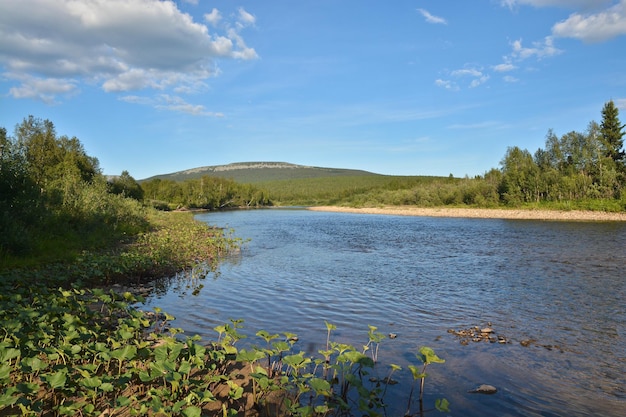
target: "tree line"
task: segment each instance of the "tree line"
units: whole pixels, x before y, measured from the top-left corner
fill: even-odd
[[[469,178],[375,176],[284,181],[271,181],[258,184],[266,189],[275,204],[309,205],[340,204],[355,206],[400,205],[437,206],[447,205],[456,206],[491,207],[534,205],[556,208],[573,208],[618,211],[626,210],[626,159],[623,147],[624,125],[620,123],[618,109],[612,100],[604,104],[601,123],[591,121],[584,133],[573,131],[558,137],[551,129],[546,136],[545,147],[537,149],[534,153],[516,146],[508,148],[498,168],[493,168],[484,174]]]
[[[620,122],[617,108],[612,100],[602,107],[602,123],[590,122],[585,132],[571,131],[558,138],[551,129],[547,134],[544,148],[539,148],[533,155],[527,150],[514,146],[508,149],[501,163],[501,173],[491,172],[490,175],[501,176],[498,191],[502,201],[507,204],[518,204],[524,202],[530,202],[597,199],[621,199],[626,180],[626,154],[623,149],[624,126]]]
[[[143,182],[141,186],[146,201],[159,209],[184,208],[196,208],[213,210],[234,207],[255,207],[272,205],[268,194],[265,190],[249,184],[241,184],[227,178],[212,177],[207,175],[197,179],[186,180],[182,182],[164,179],[155,179]]]
[[[90,246],[96,246],[120,237],[146,228],[144,208],[140,202],[130,197],[141,198],[141,188],[127,173],[110,181],[102,174],[97,158],[88,155],[77,137],[58,136],[53,122],[29,116],[16,126],[14,136],[9,136],[5,127],[0,128],[0,261],[12,256],[19,256],[35,252],[43,254],[65,251],[70,256],[73,251]]]
[[[153,206],[163,209],[184,208],[220,209],[230,207],[255,207],[276,204],[349,204],[358,206],[387,204],[432,206],[443,205],[468,205],[482,207],[551,204],[601,202],[583,207],[626,211],[626,153],[624,149],[624,125],[620,123],[618,110],[612,100],[604,104],[601,123],[590,122],[585,132],[572,131],[559,137],[550,129],[547,134],[544,147],[531,152],[516,145],[507,149],[499,167],[474,178],[441,178],[378,176],[267,182],[255,185],[237,183],[233,180],[208,176],[182,182],[160,179],[139,183],[125,170],[119,176],[107,177],[102,174],[97,158],[87,154],[78,138],[57,135],[53,122],[29,116],[16,126],[13,136],[9,136],[5,128],[0,126],[0,258],[29,251],[47,245],[61,248],[72,240],[97,242],[109,236],[113,238],[145,228],[145,206]]]

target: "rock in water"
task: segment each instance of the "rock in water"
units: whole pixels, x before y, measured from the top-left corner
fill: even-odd
[[[479,386],[472,390],[468,391],[469,393],[488,394],[494,394],[497,392],[497,388],[491,385],[483,384]]]

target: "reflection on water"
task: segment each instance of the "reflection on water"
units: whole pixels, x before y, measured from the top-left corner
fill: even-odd
[[[187,280],[174,279],[146,302],[150,306],[158,306],[177,317],[175,325],[209,340],[215,337],[213,328],[231,319],[245,319],[245,328],[251,336],[258,330],[298,333],[302,350],[317,350],[325,340],[325,320],[338,325],[335,340],[359,346],[367,342],[367,325],[375,325],[380,331],[398,333],[398,338],[383,341],[378,359],[404,366],[414,362],[418,346],[429,345],[447,362],[430,370],[426,393],[434,398],[445,396],[452,404],[452,415],[477,416],[626,416],[626,281],[623,270],[626,260],[626,223],[585,223],[431,218],[312,212],[304,210],[260,210],[202,214],[197,218],[217,226],[234,228],[237,236],[251,239],[239,255],[224,261],[217,272],[198,283],[205,287],[195,295]],[[509,340],[509,344],[471,343],[463,347],[447,330],[489,323]],[[492,396],[468,395],[467,391],[483,383],[498,386],[499,392]],[[404,402],[395,411],[400,416]]]

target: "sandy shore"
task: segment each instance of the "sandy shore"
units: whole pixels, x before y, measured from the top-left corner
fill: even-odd
[[[393,206],[380,208],[358,208],[327,206],[321,206],[317,207],[310,207],[309,209],[315,211],[348,212],[353,213],[399,215],[412,216],[441,217],[484,218],[509,219],[541,220],[560,221],[626,221],[626,213],[615,213],[573,210],[569,211],[547,210],[497,209],[451,208],[428,208]]]

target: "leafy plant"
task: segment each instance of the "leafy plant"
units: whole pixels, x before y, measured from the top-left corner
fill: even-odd
[[[414,383],[411,388],[408,401],[406,415],[411,415],[410,411],[411,407],[412,397],[416,381],[420,380],[420,393],[419,397],[420,409],[420,414],[424,414],[423,403],[424,383],[427,376],[426,371],[427,366],[433,363],[443,363],[446,361],[438,357],[435,353],[433,349],[425,346],[422,346],[416,356],[423,364],[421,371],[414,365],[409,365],[408,367],[412,374]],[[440,411],[448,411],[448,402],[444,399],[440,399],[436,401],[436,408]]]

